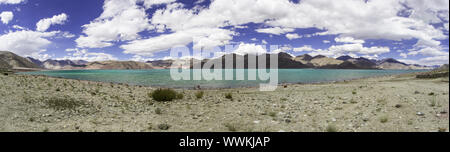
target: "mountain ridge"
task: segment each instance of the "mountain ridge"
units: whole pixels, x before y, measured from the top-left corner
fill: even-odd
[[[248,54],[244,55],[232,54],[226,54],[218,58],[199,60],[194,59],[174,60],[159,60],[143,62],[131,61],[98,61],[90,62],[82,60],[56,60],[50,59],[43,61],[29,57],[23,58],[11,52],[4,51],[0,51],[0,68],[9,69],[13,69],[22,68],[40,70],[38,69],[60,70],[83,69],[170,69],[173,63],[192,61],[196,60],[202,68],[208,61],[218,62],[222,59],[222,68],[231,68],[243,67],[241,66],[237,66],[235,61],[239,59],[244,61],[244,65],[243,68],[258,68],[258,65],[254,65],[257,67],[251,67],[248,63],[249,58],[256,58],[257,56]],[[321,55],[313,56],[306,54],[296,56],[292,56],[287,53],[282,52],[278,54],[278,68],[283,69],[301,69],[305,68],[328,69],[431,69],[431,67],[404,63],[392,58],[388,58],[379,60],[371,60],[363,57],[355,58],[348,56],[341,56],[337,58],[333,58]],[[266,67],[270,67],[270,54],[263,54],[258,56],[257,61],[259,57],[265,57],[267,62]],[[225,57],[233,58],[233,65],[225,65]],[[181,68],[193,68],[198,66],[194,66],[194,62],[189,65]]]

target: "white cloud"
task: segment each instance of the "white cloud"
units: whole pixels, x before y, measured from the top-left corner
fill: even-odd
[[[382,54],[390,52],[390,49],[387,47],[365,47],[361,44],[359,43],[356,43],[352,44],[334,45],[325,50],[321,49],[314,49],[310,46],[308,45],[297,48],[294,48],[294,52],[311,51],[310,55],[314,56],[318,55],[322,55],[330,57],[337,57],[345,55],[349,55],[355,57],[360,56],[373,59],[378,58],[379,55]]]
[[[0,50],[3,50],[10,51],[19,55],[24,56],[30,56],[35,53],[40,53],[42,49],[52,43],[47,39],[54,36],[59,32],[43,32],[31,31],[23,30],[25,31],[20,31],[10,32],[6,34],[2,35],[0,35]]]
[[[0,18],[3,24],[7,24],[12,20],[14,16],[12,12],[8,11],[3,11],[5,12],[0,13]]]
[[[140,0],[144,2],[144,6],[147,8],[150,8],[154,5],[166,4],[171,3],[176,1],[174,0]]]
[[[67,38],[71,38],[75,37],[75,35],[71,33],[66,31],[67,32],[62,32],[62,37]]]
[[[267,44],[269,43],[265,40],[262,40],[261,43],[263,44]]]
[[[237,25],[235,26],[234,27],[234,28],[243,29],[248,28],[248,26],[243,26]]]
[[[328,40],[323,40],[323,43],[328,44],[332,42]]]
[[[443,55],[445,56],[440,56],[428,57],[420,59],[419,62],[424,65],[434,65],[449,64],[449,55]]]
[[[13,28],[19,30],[30,30],[26,28],[18,25],[13,25]]]
[[[405,8],[398,0],[372,1],[366,1],[351,0],[342,2],[338,1],[318,0],[304,0],[298,4],[286,4],[279,1],[280,13],[285,13],[285,16],[267,21],[266,24],[274,26],[289,28],[304,28],[315,27],[321,29],[326,29],[327,31],[321,34],[338,34],[342,36],[352,37],[358,39],[380,39],[399,40],[415,38],[424,41],[428,44],[436,44],[436,39],[443,39],[447,37],[441,33],[443,32],[438,30],[426,22],[413,18],[401,17],[397,16],[398,12]]]
[[[413,10],[409,10],[410,14],[411,13],[410,17],[413,18],[421,20],[427,23],[438,23],[442,22],[442,18],[448,22],[449,18],[449,1],[447,0],[404,0],[403,2],[409,7]]]
[[[342,2],[325,0],[302,0],[298,5],[287,0],[214,0],[208,8],[194,9],[189,10],[183,7],[183,4],[174,2],[168,5],[166,9],[160,9],[155,12],[151,20],[152,25],[159,27],[158,31],[171,31],[173,35],[181,35],[186,34],[188,30],[203,28],[222,28],[228,26],[236,27],[249,23],[261,23],[271,28],[264,28],[256,29],[257,32],[279,35],[291,32],[296,28],[309,28],[313,27],[325,30],[319,35],[332,34],[340,35],[340,37],[351,37],[351,41],[341,40],[345,43],[364,43],[363,41],[367,39],[378,39],[401,40],[414,38],[419,39],[418,46],[427,45],[440,45],[438,39],[445,39],[446,37],[443,33],[426,22],[417,18],[409,18],[396,15],[407,7],[403,5],[405,0],[366,1],[356,0],[351,0]],[[385,52],[388,50],[383,47],[374,47],[365,49],[362,51],[368,53]],[[184,45],[188,43],[185,38],[180,38],[169,43],[179,45]],[[137,42],[148,42],[145,44],[160,45],[147,41],[142,41],[138,40]],[[144,50],[142,47],[141,53],[146,51],[151,52],[156,51],[153,49]],[[156,37],[168,37],[167,33]],[[232,32],[228,32],[230,37],[234,36]],[[430,7],[434,11],[439,8]],[[185,35],[185,37],[191,36],[192,37],[196,35]],[[167,46],[159,49],[168,49]],[[291,39],[296,36],[290,35]],[[148,38],[154,40],[159,38]],[[449,9],[444,8],[444,11]]]
[[[449,56],[447,55],[448,56],[443,56],[427,57],[416,60],[400,59],[398,60],[401,62],[403,62],[409,64],[416,64],[423,65],[432,66],[436,65],[449,64]]]
[[[351,37],[339,37],[335,38],[336,43],[337,42],[344,43],[358,43],[362,44],[366,42],[363,40],[358,40]]]
[[[130,54],[134,54],[146,56],[152,56],[156,52],[164,51],[176,46],[182,45],[186,45],[194,41],[194,49],[198,49],[202,48],[207,49],[212,49],[213,47],[228,44],[232,37],[230,36],[236,34],[233,32],[228,30],[216,28],[206,28],[200,29],[191,29],[170,34],[167,34],[152,38],[132,41],[127,44],[121,46],[121,48],[125,50],[124,53]]]
[[[291,46],[285,45],[286,46],[281,46],[280,48],[273,50],[272,49],[269,53],[273,54],[277,54],[282,52],[290,54],[291,56],[295,56],[287,52],[292,49]]]
[[[286,36],[289,40],[301,38],[302,37],[297,34],[286,34]]]
[[[282,28],[278,27],[274,27],[272,28],[266,28],[256,29],[257,32],[262,33],[266,33],[271,34],[278,35],[290,32],[292,32],[295,30],[291,28]]]
[[[443,33],[427,23],[417,19],[397,16],[398,12],[406,8],[397,0],[375,1],[364,1],[354,0],[342,2],[323,0],[303,0],[298,5],[285,0],[274,1],[270,0],[214,0],[208,8],[202,9],[197,12],[183,8],[181,4],[175,3],[170,4],[167,9],[162,9],[155,12],[152,19],[152,24],[159,25],[165,25],[166,29],[174,31],[180,31],[195,28],[218,28],[226,26],[237,26],[248,23],[262,23],[272,27],[255,30],[259,32],[278,35],[291,32],[296,28],[309,28],[314,27],[326,30],[323,34],[337,34],[343,37],[351,37],[358,40],[371,39],[382,39],[399,40],[415,38],[419,39],[423,44],[439,45],[435,39],[442,39],[446,37]]]
[[[47,51],[44,49],[40,50],[39,52],[35,52],[30,55],[27,56],[34,58],[35,59],[41,60],[39,61],[44,61],[51,58],[52,56],[48,54],[43,53]]]
[[[449,29],[449,23],[445,23],[444,26],[445,29],[448,33]]]
[[[0,0],[0,4],[19,4],[25,1],[26,0]]]
[[[155,59],[153,58],[147,58],[139,55],[135,55],[130,59],[131,61],[142,62],[152,61]]]
[[[441,29],[434,28],[430,23],[443,22],[448,30],[448,9],[447,2],[435,1],[425,5],[420,5],[424,0],[380,0],[376,1],[350,0],[346,1],[314,0],[303,0],[298,4],[285,0],[215,0],[207,7],[197,7],[188,10],[183,4],[168,0],[149,1],[145,0],[105,0],[103,14],[91,23],[84,26],[83,35],[76,40],[78,47],[86,47],[99,48],[111,46],[118,41],[125,41],[125,45],[119,46],[124,49],[124,53],[146,56],[150,56],[157,52],[167,50],[174,46],[188,44],[194,41],[196,49],[201,47],[208,48],[228,44],[238,33],[234,32],[235,28],[248,28],[242,25],[249,23],[264,24],[260,27],[270,27],[257,29],[256,32],[278,35],[289,33],[298,28],[316,28],[326,31],[318,34],[323,35],[331,34],[340,36],[335,41],[346,44],[333,46],[322,52],[333,53],[353,53],[371,56],[389,52],[389,48],[383,47],[372,47],[368,48],[363,46],[364,41],[370,39],[383,39],[392,40],[419,39],[415,48],[436,47],[441,45],[439,40],[448,38]],[[168,4],[166,8],[158,9],[149,20],[144,10],[154,4]],[[138,33],[148,30],[153,30],[160,33],[167,32],[161,35],[143,38]],[[407,10],[408,6],[413,13],[410,18],[406,16],[398,16],[399,12]],[[145,8],[136,5],[137,2],[144,2]],[[285,35],[290,38],[302,37],[298,35]],[[304,35],[309,38],[314,35]],[[327,39],[324,43],[330,43]],[[230,29],[224,27],[235,27]],[[425,16],[418,15],[425,13]]]
[[[120,41],[124,41],[135,40],[141,37],[138,33],[155,27],[150,26],[148,18],[144,8],[139,7],[136,0],[106,0],[103,7],[104,11],[101,15],[89,24],[83,25],[83,32],[85,35],[80,36],[76,41],[78,47],[87,48],[101,48],[111,46],[113,45],[113,42]]]
[[[345,54],[352,53],[356,53],[366,55],[376,55],[390,52],[390,49],[387,47],[364,47],[362,44],[358,43],[353,43],[355,44],[351,44],[335,45],[331,46],[328,50],[333,53],[340,56],[340,55]]]
[[[266,48],[260,45],[252,44],[241,43],[238,47],[233,53],[235,53],[241,55],[249,54],[256,55],[263,54],[267,52]]]
[[[47,31],[48,27],[49,29],[51,25],[59,24],[60,25],[64,24],[67,20],[67,15],[65,13],[61,13],[63,14],[56,15],[51,18],[46,18],[39,20],[40,21],[36,23],[36,31],[44,32]]]
[[[408,55],[405,53],[400,53],[399,57],[400,56],[404,58],[407,58]]]
[[[310,45],[306,45],[301,47],[295,48],[293,50],[294,52],[298,52],[309,51],[313,51],[316,49],[313,49]]]
[[[447,52],[441,51],[441,49],[439,48],[426,47],[416,51],[412,51],[407,54],[410,55],[415,55],[420,54],[426,56],[443,56],[447,55],[448,57],[449,53]]]
[[[85,49],[80,49],[76,48],[78,49],[66,49],[66,52],[69,52],[68,55],[61,58],[57,58],[57,60],[82,60],[91,62],[96,61],[102,61],[113,60],[117,60],[117,58],[110,54],[104,53],[93,52],[89,52]]]

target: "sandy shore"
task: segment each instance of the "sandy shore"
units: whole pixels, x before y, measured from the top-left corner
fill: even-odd
[[[448,131],[449,125],[449,78],[427,79],[416,79],[413,74],[407,75],[371,78],[342,82],[318,84],[293,84],[286,87],[279,87],[275,92],[260,92],[258,88],[240,88],[236,89],[204,90],[205,94],[203,98],[198,100],[195,96],[196,90],[176,90],[184,94],[184,99],[165,103],[154,101],[148,95],[154,88],[53,78],[41,76],[11,75],[0,75],[0,131],[53,132],[65,131],[76,132],[80,131],[89,132],[131,131],[135,132],[188,131],[229,131],[276,132],[280,131],[311,132],[336,131],[347,132],[409,132],[413,131],[426,132]],[[232,93],[233,100],[225,98],[225,93]],[[54,98],[67,103],[54,102]]]

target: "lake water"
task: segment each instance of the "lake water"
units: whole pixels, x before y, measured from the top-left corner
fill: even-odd
[[[199,85],[203,88],[225,88],[248,87],[258,86],[260,84],[268,81],[254,80],[213,80],[209,81],[203,80],[186,80],[176,81],[171,79],[170,70],[166,69],[159,70],[72,70],[50,71],[25,72],[19,74],[36,75],[44,75],[54,77],[58,77],[71,79],[84,80],[103,82],[124,83],[136,85],[177,88],[192,88]],[[347,80],[370,77],[400,74],[427,71],[425,70],[347,70],[337,69],[339,70],[331,69],[278,69],[278,83],[311,83],[326,82]],[[236,72],[236,70],[227,69],[222,72]],[[247,77],[248,72],[253,71],[245,69],[245,77]]]

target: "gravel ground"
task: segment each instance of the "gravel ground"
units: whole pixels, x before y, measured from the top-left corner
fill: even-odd
[[[175,90],[184,94],[184,99],[168,102],[160,102],[154,101],[147,95],[156,88],[63,79],[40,76],[12,75],[0,75],[0,132],[82,132],[159,132],[163,131],[178,132],[212,132],[235,131],[266,132],[329,132],[333,131],[346,132],[432,132],[443,131],[448,132],[449,124],[448,114],[449,110],[449,78],[429,79],[416,79],[412,74],[406,75],[379,77],[342,82],[318,84],[294,84],[280,87],[274,92],[260,92],[258,88],[247,88],[204,90],[204,98],[196,99],[195,93],[199,90]],[[232,93],[232,99],[224,98],[227,93]]]

